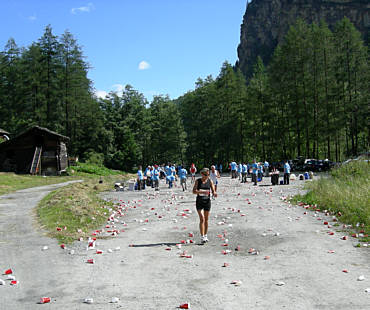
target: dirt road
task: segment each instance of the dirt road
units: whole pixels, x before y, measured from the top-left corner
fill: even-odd
[[[282,202],[281,197],[297,193],[304,181],[293,181],[291,185],[270,187],[267,179],[256,187],[223,177],[219,186],[219,197],[212,202],[208,245],[199,245],[198,218],[195,209],[195,196],[188,192],[183,193],[179,186],[169,191],[162,182],[159,193],[150,188],[142,192],[115,192],[103,194],[105,198],[119,203],[122,215],[115,214],[113,222],[108,222],[103,232],[97,233],[96,248],[87,250],[87,241],[76,242],[64,250],[57,245],[56,241],[43,236],[41,231],[35,230],[32,210],[43,196],[57,185],[37,189],[27,190],[0,197],[0,272],[12,267],[18,284],[12,287],[4,275],[0,275],[6,284],[0,287],[0,309],[36,309],[40,307],[60,309],[176,309],[180,304],[191,303],[191,309],[370,309],[370,294],[364,291],[370,287],[370,248],[355,248],[356,239],[340,240],[345,233],[340,232],[341,227],[324,225],[325,220],[334,225],[333,218]],[[52,297],[49,305],[36,304],[42,296]],[[93,304],[83,304],[84,298],[93,298]],[[118,303],[111,303],[112,297],[120,298]],[[195,242],[176,246],[188,240]],[[94,264],[86,263],[88,259],[94,259]],[[103,254],[96,254],[97,249],[102,250]],[[118,231],[117,236],[112,236],[113,231]],[[48,250],[42,250],[43,246],[49,246]],[[363,275],[365,280],[357,281]]]

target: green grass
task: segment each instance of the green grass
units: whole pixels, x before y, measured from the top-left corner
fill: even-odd
[[[14,173],[0,173],[0,195],[1,195],[15,191],[32,187],[48,185],[72,180],[76,179],[76,176],[62,176],[64,177],[56,176],[44,177],[40,176],[22,175],[18,175]]]
[[[100,175],[82,172],[73,168],[76,175],[83,177],[84,182],[80,183],[75,183],[59,189],[46,196],[39,204],[36,211],[41,227],[46,230],[49,236],[57,239],[61,243],[70,243],[81,237],[91,236],[91,232],[100,228],[106,221],[108,217],[108,210],[102,207],[107,206],[112,207],[112,204],[105,201],[99,198],[98,194],[103,191],[112,190],[115,182],[127,179],[132,175],[121,173],[119,175],[116,170],[110,175]],[[106,168],[98,167],[94,168],[89,164],[89,169],[93,170],[107,172]],[[57,226],[63,229],[57,232]],[[77,232],[80,229],[82,233]]]
[[[68,176],[50,176],[46,177],[40,176],[23,175],[19,175],[14,173],[4,173],[0,172],[0,195],[6,194],[12,192],[22,189],[53,184],[60,183],[81,178],[85,179],[90,178],[96,178],[102,176],[122,175],[123,171],[111,170],[105,167],[91,164],[79,163],[79,165],[68,168],[67,170]]]
[[[91,174],[97,176],[98,176],[119,175],[123,173],[122,171],[114,170],[109,169],[103,166],[96,165],[87,163],[80,163],[76,166],[68,167],[67,171],[70,175],[71,173],[76,174]]]
[[[311,182],[307,183],[306,188],[309,191],[304,195],[298,195],[292,198],[293,203],[303,202],[312,205],[316,204],[321,210],[325,209],[337,215],[339,220],[344,223],[350,224],[355,228],[358,222],[360,226],[357,230],[364,230],[366,235],[370,235],[370,164],[364,161],[355,161],[333,170],[328,178],[324,178]],[[370,237],[361,239],[363,241],[369,241]]]

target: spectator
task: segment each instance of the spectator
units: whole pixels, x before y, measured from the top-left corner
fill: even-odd
[[[290,174],[290,170],[291,170],[290,166],[287,160],[286,159],[284,166],[284,185],[289,185]]]

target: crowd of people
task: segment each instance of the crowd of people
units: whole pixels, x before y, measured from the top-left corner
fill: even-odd
[[[156,190],[159,190],[159,179],[165,179],[168,186],[168,188],[173,188],[175,182],[179,180],[183,191],[187,191],[187,185],[188,171],[184,166],[167,163],[169,164],[147,166],[144,171],[140,165],[137,174],[137,184],[136,189],[140,190],[145,189],[146,186],[150,186]],[[247,183],[247,177],[251,177],[252,184],[256,186],[258,182],[262,181],[264,177],[271,177],[271,181],[272,185],[278,185],[280,171],[274,166],[270,166],[269,161],[261,162],[257,162],[255,159],[251,164],[243,162],[236,163],[234,160],[228,166],[232,179],[237,179],[241,181],[241,183]],[[217,191],[218,179],[220,178],[222,171],[222,164],[216,164],[211,166],[210,173],[210,177]],[[290,174],[291,169],[289,164],[286,160],[283,167],[284,168],[283,184],[289,184]],[[193,162],[189,168],[192,184],[196,181],[197,168]]]

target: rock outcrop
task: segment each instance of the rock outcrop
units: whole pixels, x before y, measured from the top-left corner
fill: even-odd
[[[251,75],[254,63],[259,54],[267,65],[274,50],[278,43],[282,41],[290,26],[295,23],[297,18],[301,18],[309,23],[325,20],[331,29],[336,22],[347,16],[351,21],[362,34],[366,42],[369,43],[370,15],[370,0],[251,0],[247,5],[247,9],[241,27],[241,39],[238,48],[238,59],[236,66],[240,68],[248,79]]]

